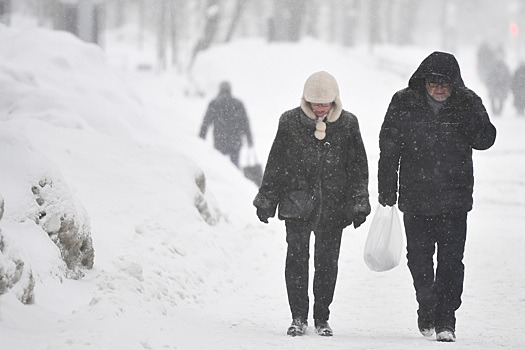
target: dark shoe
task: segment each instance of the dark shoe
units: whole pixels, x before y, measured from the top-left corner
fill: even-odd
[[[294,318],[290,326],[287,331],[287,335],[294,337],[297,336],[301,336],[305,334],[308,325],[306,320],[298,318]]]
[[[450,329],[442,329],[444,330],[439,330],[436,334],[436,340],[439,342],[455,342],[456,340],[456,338],[454,330]]]
[[[316,333],[321,336],[333,336],[333,332],[327,321],[316,321],[315,323]]]
[[[419,330],[423,336],[428,337],[432,336],[434,334],[435,328],[435,321],[434,312],[423,312],[419,310],[418,311],[418,326]]]
[[[421,334],[426,337],[432,337],[430,336],[434,335],[435,329],[433,328],[419,328]]]

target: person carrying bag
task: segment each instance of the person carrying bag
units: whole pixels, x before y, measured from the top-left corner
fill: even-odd
[[[473,167],[473,150],[487,150],[495,143],[496,129],[492,123],[480,97],[465,85],[458,62],[453,54],[437,51],[426,57],[408,80],[408,86],[394,93],[386,112],[379,136],[380,155],[378,165],[378,202],[383,206],[393,206],[397,203],[402,214],[407,245],[407,265],[412,276],[418,306],[417,313],[417,326],[423,337],[435,335],[438,342],[456,342],[456,312],[462,304],[462,298],[465,268],[463,261],[467,234],[467,216],[473,205],[474,172]]]

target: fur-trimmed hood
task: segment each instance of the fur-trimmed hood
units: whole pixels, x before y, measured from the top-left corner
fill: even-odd
[[[335,122],[340,116],[342,111],[342,103],[340,97],[339,88],[336,79],[330,74],[324,71],[320,71],[313,74],[306,80],[303,91],[300,103],[301,108],[308,118],[315,120],[316,116],[311,108],[310,103],[333,103],[333,105],[328,112],[326,121],[329,123]]]

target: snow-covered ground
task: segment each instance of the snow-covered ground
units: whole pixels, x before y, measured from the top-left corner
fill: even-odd
[[[306,337],[291,338],[284,335],[290,319],[284,282],[285,235],[283,223],[273,219],[269,225],[259,223],[251,203],[257,189],[223,156],[213,150],[209,139],[204,142],[196,137],[208,102],[216,93],[219,81],[226,78],[232,83],[234,95],[243,100],[249,115],[259,160],[265,162],[281,113],[298,105],[304,80],[317,69],[331,72],[339,82],[344,107],[358,116],[369,159],[371,204],[377,206],[378,132],[392,93],[406,86],[409,75],[434,48],[379,48],[372,53],[366,48],[344,49],[308,39],[299,44],[268,44],[261,40],[247,40],[216,47],[200,55],[190,78],[172,71],[162,75],[135,69],[139,63],[149,63],[146,56],[135,52],[129,36],[108,36],[106,53],[65,33],[0,28],[0,103],[0,127],[25,139],[55,167],[89,216],[95,256],[95,266],[80,280],[61,279],[52,260],[41,259],[18,246],[33,267],[36,283],[34,304],[22,305],[12,291],[0,296],[0,349],[318,349],[422,349],[453,346],[458,349],[521,349],[525,347],[525,276],[521,270],[525,245],[521,227],[525,226],[525,142],[525,119],[516,116],[509,98],[503,117],[491,118],[499,131],[496,143],[490,150],[475,153],[475,208],[469,215],[464,302],[457,314],[457,343],[446,345],[421,337],[416,326],[416,304],[410,276],[404,258],[400,266],[386,273],[370,272],[363,261],[363,249],[370,220],[357,230],[348,227],[343,236],[338,283],[330,321],[336,335],[331,338],[319,337],[310,329]],[[6,199],[6,213],[0,225],[8,244],[24,243],[24,226],[9,214],[9,182],[0,184],[0,194]],[[475,72],[475,49],[469,47],[456,53],[466,84],[486,99],[486,93]],[[207,189],[203,195],[195,182],[204,173]],[[21,175],[2,166],[2,179]],[[43,255],[53,255],[52,243],[40,247]],[[207,215],[201,215],[195,203],[207,203]],[[15,241],[13,232],[23,234]]]

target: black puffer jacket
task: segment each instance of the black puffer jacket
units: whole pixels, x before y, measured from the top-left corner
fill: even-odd
[[[399,180],[399,209],[406,213],[425,215],[436,215],[454,212],[466,212],[472,210],[473,176],[472,149],[484,150],[492,146],[496,136],[496,129],[491,123],[480,98],[472,91],[465,87],[460,72],[459,66],[453,55],[440,52],[434,52],[424,60],[409,81],[409,86],[394,95],[387,112],[380,133],[380,155],[378,177],[379,193],[385,196],[396,194]],[[425,86],[425,76],[429,73],[436,73],[446,76],[454,85],[452,93],[436,116],[430,106]]]
[[[321,228],[338,228],[350,225],[356,212],[362,213],[366,217],[370,212],[368,188],[368,170],[367,159],[358,124],[357,118],[352,114],[343,110],[337,120],[327,123],[326,140],[315,139],[315,121],[307,116],[302,109],[298,107],[284,113],[280,119],[277,134],[270,152],[261,186],[253,204],[268,213],[273,217],[280,199],[287,193],[294,190],[304,190],[315,194],[317,207],[310,221]],[[321,154],[327,146],[325,159],[319,172]]]

